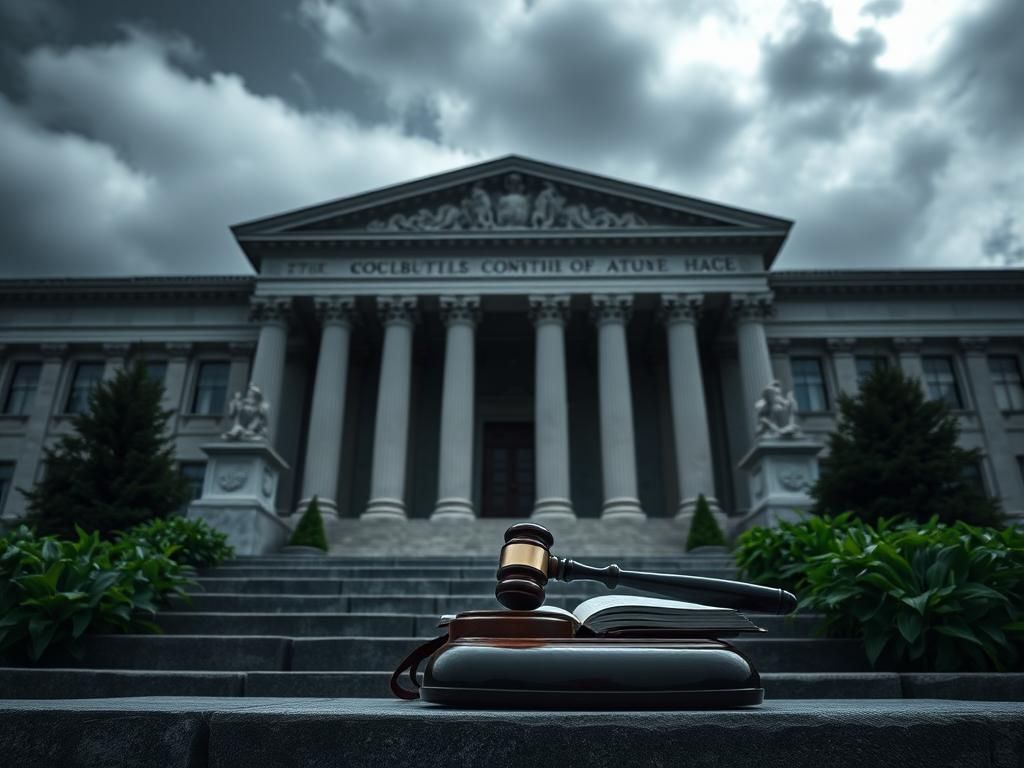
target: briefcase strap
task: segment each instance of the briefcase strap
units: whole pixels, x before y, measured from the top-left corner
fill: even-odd
[[[419,698],[419,684],[416,678],[417,668],[420,662],[427,658],[446,643],[449,637],[447,633],[422,644],[410,653],[400,664],[393,674],[390,680],[390,687],[392,694],[401,699],[414,700]],[[407,668],[409,672],[409,677],[416,691],[405,688],[399,683],[399,678]]]

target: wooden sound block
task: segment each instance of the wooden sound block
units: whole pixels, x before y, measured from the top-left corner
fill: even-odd
[[[718,709],[760,705],[764,694],[757,671],[745,656],[723,640],[700,638],[618,638],[574,636],[575,624],[565,617],[518,612],[482,611],[460,614],[450,623],[448,641],[429,658],[419,693],[422,700],[433,703],[469,707],[552,709],[570,708],[581,709]]]

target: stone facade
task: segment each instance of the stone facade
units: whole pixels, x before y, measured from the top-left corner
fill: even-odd
[[[1,513],[9,519],[24,514],[23,500],[13,487],[29,487],[40,475],[42,449],[70,428],[67,410],[90,382],[137,358],[148,362],[164,383],[177,455],[190,477],[202,476],[203,449],[232,425],[226,414],[231,396],[254,382],[270,405],[267,433],[283,464],[274,507],[287,516],[317,495],[324,509],[348,518],[427,518],[459,525],[487,515],[618,519],[621,523],[689,514],[699,493],[732,518],[754,509],[747,472],[738,468],[756,438],[753,405],[773,379],[796,395],[804,434],[820,442],[834,424],[836,394],[856,390],[858,377],[873,364],[892,364],[920,377],[930,395],[948,397],[961,420],[963,444],[984,450],[978,478],[1010,513],[1024,514],[1024,409],[1020,372],[1024,366],[1024,273],[998,270],[784,271],[772,269],[791,222],[512,157],[232,228],[255,270],[253,277],[0,281],[0,478],[8,478]],[[787,477],[769,481],[785,489]]]

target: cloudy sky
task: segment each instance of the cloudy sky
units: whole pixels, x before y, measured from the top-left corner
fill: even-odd
[[[248,266],[227,230],[231,224],[512,153],[516,153],[791,219],[797,223],[776,268],[1024,266],[1024,2],[1017,0],[205,0],[0,0],[0,275],[156,275],[248,272]]]

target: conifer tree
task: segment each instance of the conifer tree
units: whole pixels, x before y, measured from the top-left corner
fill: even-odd
[[[936,515],[943,523],[958,520],[980,525],[998,524],[1002,517],[996,502],[988,497],[965,475],[980,459],[979,449],[967,450],[957,445],[959,430],[957,419],[943,400],[927,400],[917,379],[906,376],[896,367],[879,367],[863,380],[857,396],[839,395],[839,417],[836,429],[828,438],[829,456],[822,464],[821,476],[810,491],[815,501],[813,513],[835,515],[850,510],[864,521],[874,523],[880,518],[925,521]]]
[[[328,547],[324,525],[318,502],[317,496],[313,496],[292,534],[289,541],[290,546],[305,546],[312,547],[327,551]]]
[[[149,377],[144,366],[138,363],[132,367],[120,370],[112,379],[99,383],[90,396],[88,409],[73,418],[74,433],[63,437],[56,445],[45,451],[46,474],[43,480],[25,494],[32,520],[43,531],[68,534],[77,525],[88,531],[97,530],[102,534],[129,527],[144,520],[165,517],[181,507],[190,497],[189,487],[175,465],[171,442],[165,431],[170,412],[161,408],[163,386]]]
[[[687,551],[703,546],[725,546],[726,542],[724,535],[713,515],[704,494],[699,494],[696,503],[689,533],[687,539],[686,547]]]

